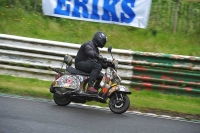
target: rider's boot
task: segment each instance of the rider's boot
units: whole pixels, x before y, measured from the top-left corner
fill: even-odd
[[[97,80],[94,86],[94,87],[98,92],[99,87],[100,89],[100,84],[101,80]]]
[[[89,79],[88,83],[88,87],[86,93],[97,93],[97,90],[93,87],[94,81],[95,83],[95,78],[91,76]]]
[[[90,86],[88,87],[86,92],[92,94],[93,93],[97,93],[97,90],[92,86]]]

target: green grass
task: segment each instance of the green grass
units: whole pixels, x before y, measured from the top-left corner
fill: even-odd
[[[200,98],[195,97],[181,96],[171,94],[171,95],[164,94],[155,92],[145,91],[141,91],[137,92],[135,91],[133,95],[133,96],[130,97],[131,101],[134,101],[130,103],[132,107],[141,108],[151,108],[163,110],[167,110],[184,113],[195,114],[200,114],[199,109],[200,111]]]
[[[47,16],[43,16],[41,12],[33,12],[27,11],[19,6],[6,5],[4,6],[0,6],[0,34],[9,34],[28,37],[59,41],[64,42],[74,43],[81,44],[87,41],[92,39],[93,35],[96,31],[100,30],[106,33],[108,37],[108,42],[105,47],[111,46],[112,44],[113,48],[125,49],[129,49],[135,51],[150,52],[163,53],[176,54],[196,56],[200,56],[200,46],[199,48],[200,41],[199,39],[200,35],[195,33],[190,34],[186,34],[178,33],[174,34],[167,29],[165,30],[159,30],[159,28],[154,28],[149,19],[149,27],[146,29],[142,29],[133,27],[116,25],[112,24],[107,24],[73,20],[62,18],[56,18]]]
[[[200,97],[181,96],[175,95],[169,95],[156,92],[152,91],[137,91],[131,90],[133,94],[129,95],[128,95],[130,99],[131,103],[130,109],[141,110],[142,110],[146,108],[151,109],[164,110],[182,113],[189,114],[200,115]],[[2,93],[15,94],[25,96],[30,96],[43,98],[52,99],[52,95],[49,91],[49,87],[51,83],[51,82],[47,81],[44,81],[36,79],[16,77],[11,76],[7,75],[1,75],[0,78],[0,92]],[[108,104],[104,104],[96,102],[89,102],[86,104],[93,105],[100,105],[98,106],[108,107]]]
[[[0,92],[4,93],[8,93],[22,95],[36,96],[37,97],[51,98],[51,94],[50,94],[48,89],[51,83],[52,82],[46,81],[44,81],[36,79],[23,78],[15,77],[7,75],[1,75],[0,78]]]

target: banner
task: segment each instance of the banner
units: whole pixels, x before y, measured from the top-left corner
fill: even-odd
[[[151,0],[42,0],[43,7],[42,5],[44,15],[66,18],[80,20],[96,22],[105,23],[109,23],[128,26],[132,26],[142,28],[146,28],[147,26],[150,12],[151,4]]]

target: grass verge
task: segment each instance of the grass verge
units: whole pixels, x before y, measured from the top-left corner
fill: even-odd
[[[135,91],[132,89],[132,93],[129,97],[131,102],[130,110],[160,114],[165,114],[193,119],[199,119],[200,121],[200,97],[182,96],[175,95],[171,94],[170,95],[152,91]],[[49,91],[49,87],[51,83],[50,81],[44,81],[36,79],[17,77],[15,77],[7,75],[1,75],[0,78],[0,92],[3,93],[11,94],[15,94],[23,96],[30,96],[44,98],[48,99],[52,99],[52,95]],[[108,107],[108,104],[104,104],[92,101],[87,103],[89,105],[96,105],[104,107]]]
[[[199,38],[199,34],[187,34],[179,33],[173,34],[167,30],[157,30],[153,25],[149,25],[147,29],[142,29],[134,27],[127,26],[123,26],[112,24],[97,23],[93,22],[88,22],[76,20],[72,20],[63,18],[57,18],[53,17],[45,16],[40,12],[30,12],[24,9],[20,6],[15,5],[7,5],[3,6],[0,6],[0,34],[10,34],[20,36],[50,40],[65,42],[73,43],[82,44],[87,41],[92,39],[94,33],[99,30],[105,32],[108,37],[108,42],[105,47],[111,46],[112,44],[113,48],[123,49],[128,49],[136,51],[150,52],[163,53],[176,54],[196,56],[200,56],[200,49],[199,45],[200,43]]]

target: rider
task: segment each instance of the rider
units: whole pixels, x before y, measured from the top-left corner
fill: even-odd
[[[106,69],[106,64],[104,63],[107,59],[102,57],[100,54],[98,47],[102,49],[105,45],[107,41],[107,37],[106,34],[100,31],[99,31],[94,34],[93,39],[89,41],[82,44],[76,56],[75,61],[75,65],[76,69],[80,70],[87,73],[90,73],[88,84],[87,93],[97,93],[100,83],[103,77],[103,73],[101,73],[102,68]]]

